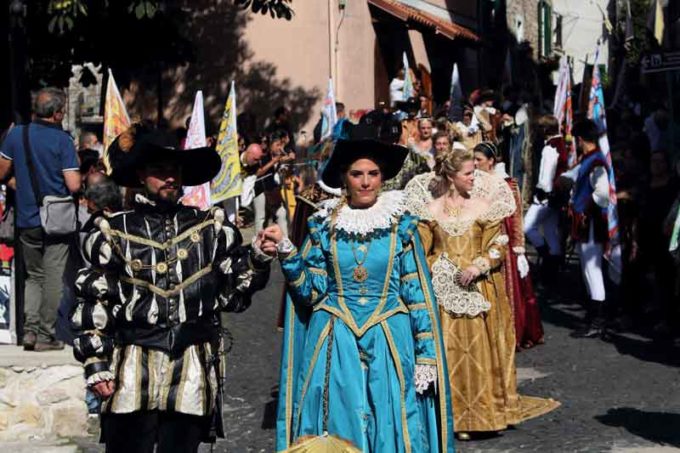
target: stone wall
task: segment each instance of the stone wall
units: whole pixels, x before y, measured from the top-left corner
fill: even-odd
[[[38,441],[87,436],[87,408],[85,404],[85,386],[82,366],[68,364],[55,366],[14,366],[0,367],[0,442],[17,441]]]

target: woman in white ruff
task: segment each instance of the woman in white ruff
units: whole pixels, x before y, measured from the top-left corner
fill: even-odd
[[[513,321],[505,290],[505,283],[500,269],[509,239],[500,233],[502,220],[515,211],[515,202],[507,184],[499,177],[474,171],[473,152],[456,149],[437,156],[434,173],[418,176],[406,188],[408,209],[422,218],[419,231],[433,278],[433,288],[439,306],[454,409],[454,427],[460,439],[470,439],[470,433],[499,431],[527,419],[542,415],[560,404],[552,400],[519,396],[516,389],[515,344]]]

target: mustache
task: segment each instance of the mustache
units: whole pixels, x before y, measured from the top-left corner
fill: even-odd
[[[158,190],[177,190],[181,187],[177,184],[165,184]]]

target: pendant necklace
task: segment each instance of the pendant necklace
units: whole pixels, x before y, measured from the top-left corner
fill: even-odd
[[[362,244],[356,247],[354,241],[352,244],[352,250],[353,256],[357,266],[353,269],[353,279],[358,283],[364,283],[368,278],[368,271],[363,265],[367,259],[370,248],[372,242],[370,240],[367,246]],[[357,251],[363,254],[362,260],[357,255]]]
[[[451,217],[456,217],[454,218],[460,217],[460,216],[462,212],[463,206],[450,206],[449,200],[447,199],[446,198],[444,205],[444,210],[447,215]]]
[[[356,266],[353,270],[353,280],[359,284],[359,293],[360,295],[359,302],[362,306],[368,303],[368,299],[365,297],[368,293],[368,289],[365,284],[369,275],[367,268],[363,265],[368,257],[369,250],[372,242],[370,240],[367,246],[363,244],[356,246],[354,242],[351,244],[353,256],[356,264]],[[357,251],[363,254],[362,260],[358,258]]]

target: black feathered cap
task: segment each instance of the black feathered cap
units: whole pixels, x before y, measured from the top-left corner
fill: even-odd
[[[118,184],[125,187],[142,187],[136,171],[151,163],[167,161],[175,162],[181,171],[183,186],[196,186],[212,180],[218,173],[221,167],[221,159],[213,148],[205,147],[188,150],[181,149],[176,135],[164,130],[153,129],[141,124],[136,124],[116,138],[107,151],[111,172],[112,179]]]

